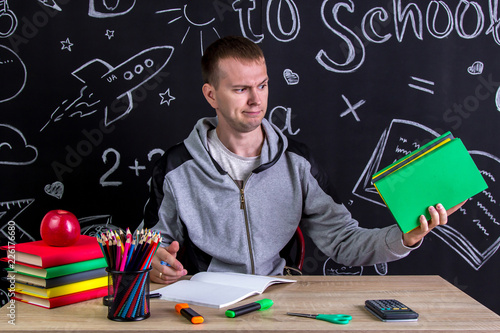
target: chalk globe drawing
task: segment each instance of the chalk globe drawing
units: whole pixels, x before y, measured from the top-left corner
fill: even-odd
[[[22,91],[26,83],[27,75],[26,68],[24,64],[17,54],[7,47],[0,45],[0,103],[13,99]]]

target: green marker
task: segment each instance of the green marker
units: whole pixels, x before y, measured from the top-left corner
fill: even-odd
[[[251,312],[259,310],[264,310],[268,309],[273,305],[273,301],[269,299],[263,299],[258,301],[227,310],[225,313],[226,317],[232,318]]]

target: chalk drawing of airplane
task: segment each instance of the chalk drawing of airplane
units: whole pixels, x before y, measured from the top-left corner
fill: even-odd
[[[133,108],[133,99],[132,92],[137,88],[152,78],[162,70],[169,61],[173,53],[174,48],[170,46],[157,46],[144,50],[115,67],[100,59],[93,59],[72,72],[72,75],[88,86],[89,95],[99,100],[99,104],[104,105],[105,117],[105,125],[107,126],[128,114]],[[113,102],[125,98],[125,101],[128,105],[125,111],[120,107],[112,108]]]

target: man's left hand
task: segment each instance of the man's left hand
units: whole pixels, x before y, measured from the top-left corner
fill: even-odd
[[[431,230],[437,226],[446,224],[448,220],[448,216],[460,208],[467,201],[465,201],[450,209],[446,210],[442,204],[437,204],[434,208],[434,206],[429,207],[429,211],[431,218],[428,222],[423,214],[419,217],[420,226],[414,229],[407,233],[403,234],[403,244],[406,246],[411,247],[415,245],[422,240],[424,236],[428,234]]]

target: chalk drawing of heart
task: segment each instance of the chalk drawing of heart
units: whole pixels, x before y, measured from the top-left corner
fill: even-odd
[[[284,78],[288,85],[295,85],[299,83],[299,75],[295,73],[291,70],[289,69],[285,69],[283,73]]]
[[[64,186],[61,182],[57,181],[55,183],[49,184],[44,187],[45,192],[49,195],[54,197],[58,199],[61,199],[63,195],[64,191]]]
[[[484,66],[484,65],[482,62],[478,61],[476,61],[467,69],[468,73],[472,75],[478,75],[482,74]]]

